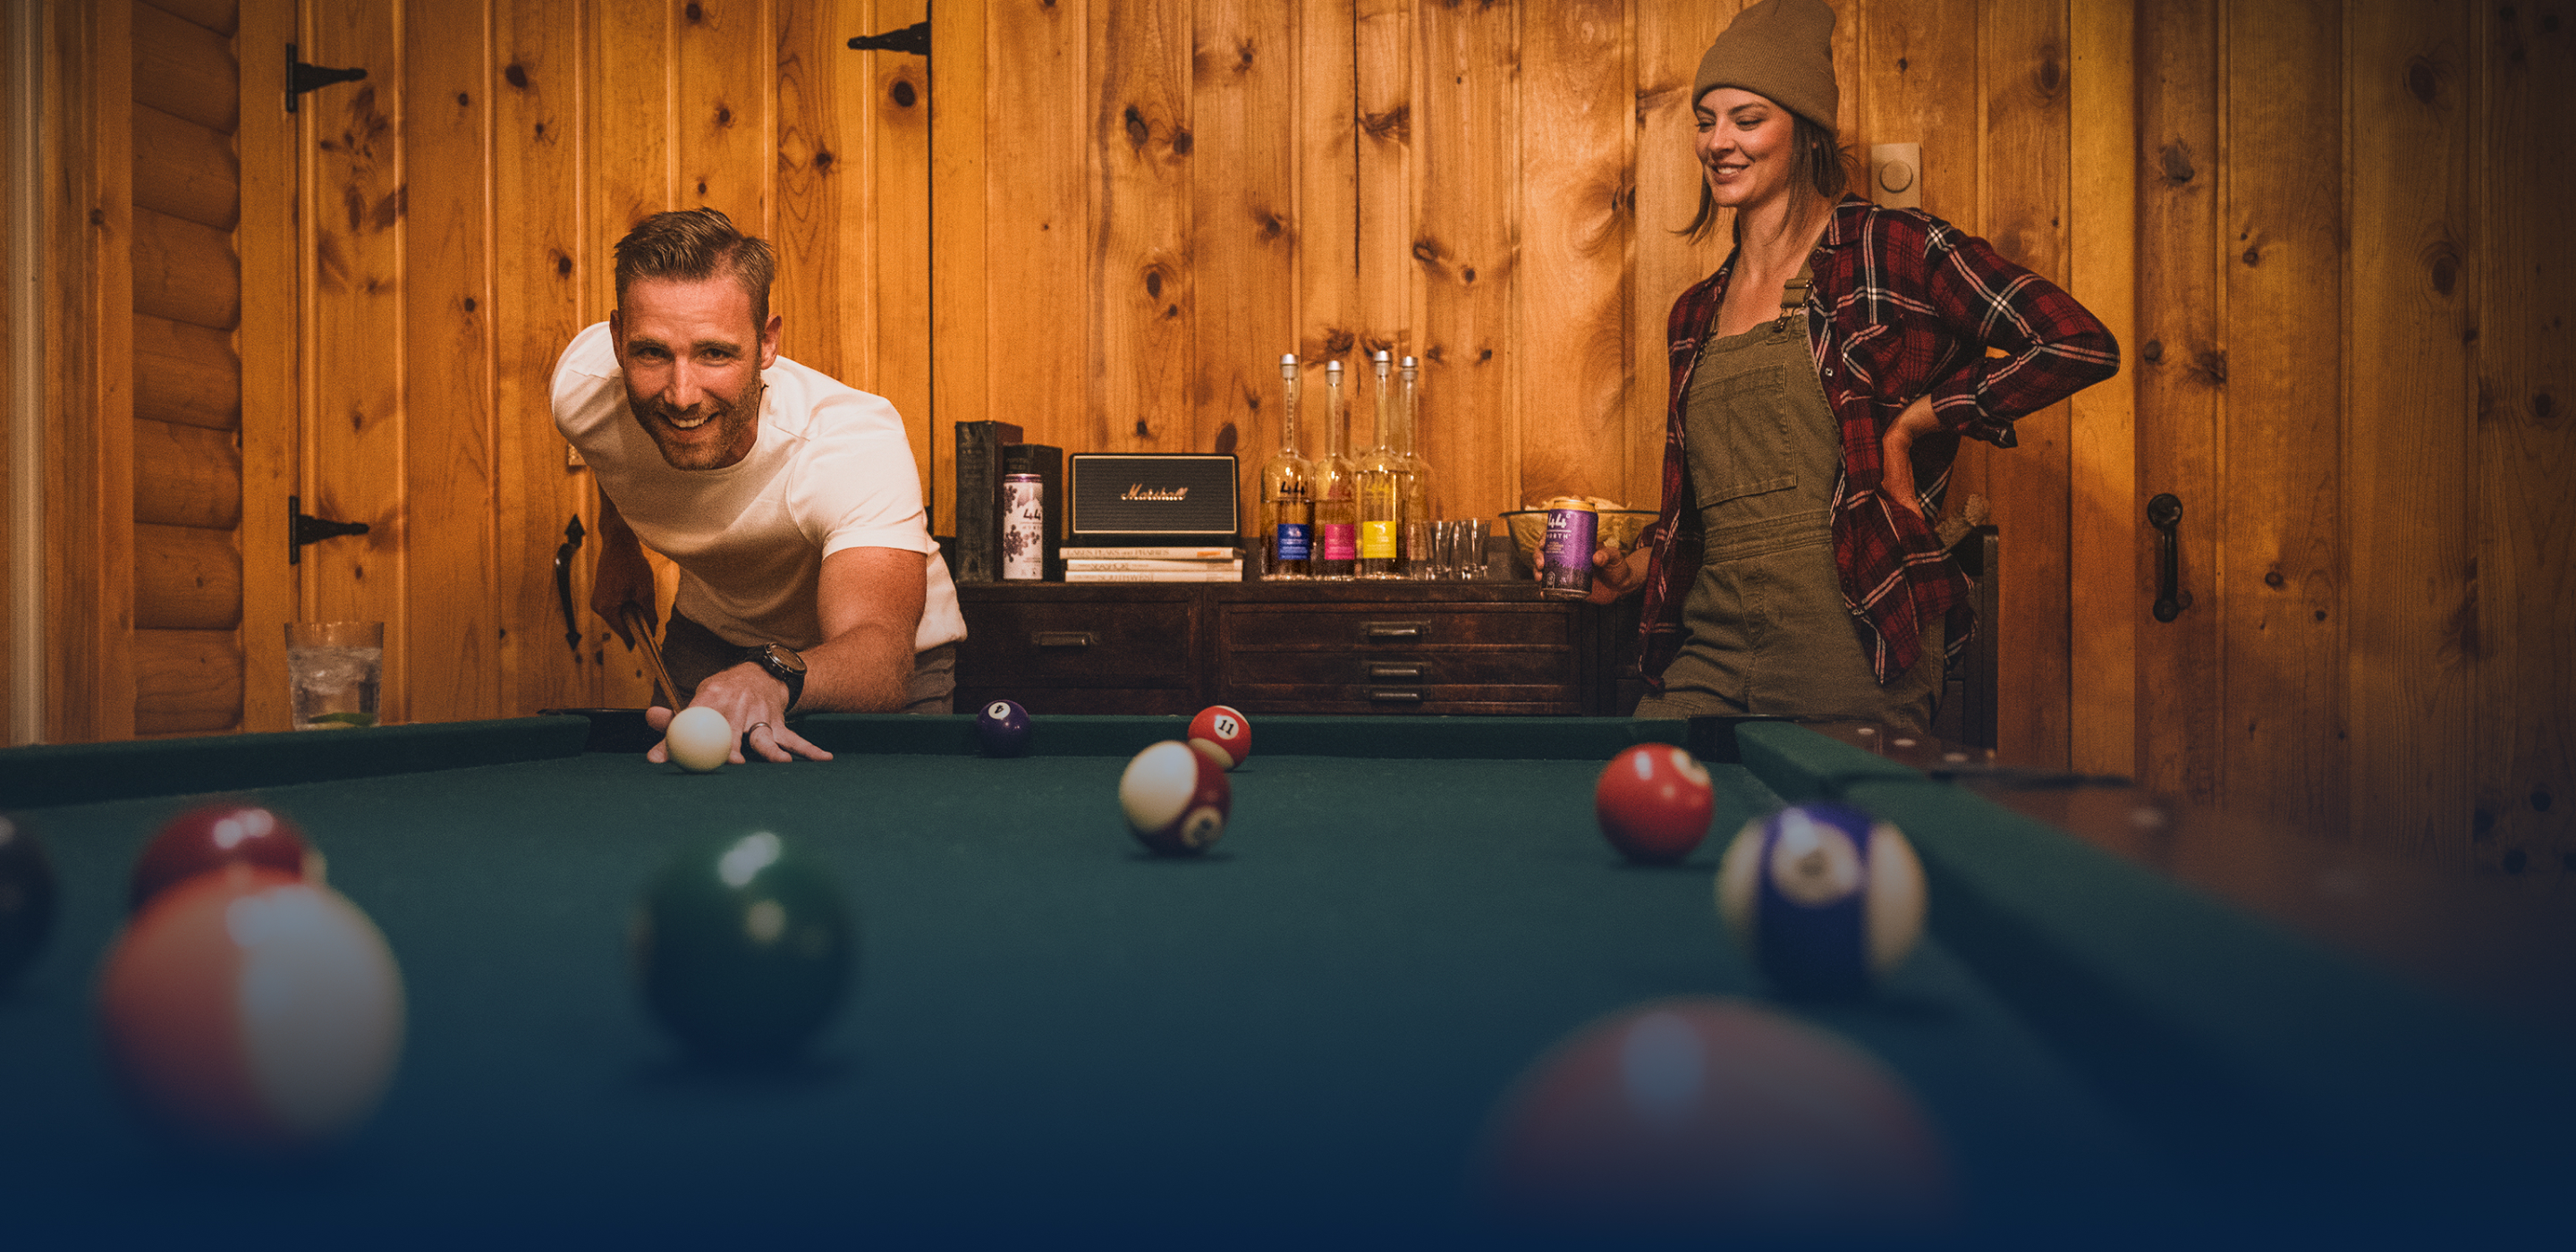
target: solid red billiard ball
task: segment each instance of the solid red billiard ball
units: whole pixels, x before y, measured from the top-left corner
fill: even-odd
[[[1150,746],[1132,758],[1119,783],[1120,804],[1133,833],[1152,850],[1168,856],[1201,853],[1221,835],[1230,811],[1230,784],[1220,766],[1202,749],[1175,741],[1164,741]]]
[[[102,965],[96,1002],[101,1032],[118,1073],[145,1106],[191,1136],[228,1149],[266,1152],[308,1148],[345,1135],[368,1117],[391,1082],[405,1033],[405,998],[400,972],[380,931],[359,909],[331,889],[264,867],[235,863],[175,885],[137,913]]]
[[[130,878],[129,909],[136,910],[174,884],[221,866],[238,863],[262,866],[297,877],[319,878],[317,858],[294,825],[274,810],[254,803],[237,800],[200,805],[167,822],[136,861]]]
[[[1201,710],[1192,720],[1187,731],[1190,744],[1216,759],[1222,768],[1230,770],[1241,765],[1250,756],[1251,730],[1247,717],[1231,706],[1215,705]]]
[[[1596,815],[1607,840],[1632,861],[1659,864],[1676,863],[1688,855],[1702,841],[1713,818],[1714,798],[1709,772],[1684,749],[1665,744],[1643,744],[1625,750],[1604,769],[1596,787]]]

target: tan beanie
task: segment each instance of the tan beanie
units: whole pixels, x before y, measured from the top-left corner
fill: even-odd
[[[1690,99],[1693,106],[1714,87],[1731,87],[1759,94],[1830,130],[1837,127],[1839,94],[1832,63],[1831,36],[1836,17],[1823,0],[1763,0],[1742,10],[1702,57]]]

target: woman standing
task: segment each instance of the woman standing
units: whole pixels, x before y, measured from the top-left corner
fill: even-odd
[[[1948,651],[1964,646],[1973,625],[1965,581],[1932,527],[1961,436],[2013,447],[2012,421],[2116,373],[2119,352],[2108,330],[2059,287],[2003,259],[1988,244],[1920,211],[1882,209],[1846,191],[1850,176],[1836,139],[1838,92],[1831,61],[1832,11],[1820,0],[1766,0],[1744,10],[1704,55],[1692,89],[1703,190],[1691,237],[1713,233],[1719,208],[1734,210],[1734,249],[1725,264],[1676,300],[1669,322],[1670,376],[1661,515],[1632,552],[1598,551],[1594,599],[1605,602],[1643,588],[1643,717],[1756,714],[1869,720],[1925,731]]]

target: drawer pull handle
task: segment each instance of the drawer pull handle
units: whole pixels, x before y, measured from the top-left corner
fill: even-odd
[[[1428,624],[1419,622],[1368,622],[1363,624],[1362,634],[1365,640],[1413,640],[1423,638]]]
[[[1373,703],[1395,703],[1418,704],[1423,701],[1422,692],[1414,690],[1371,689],[1368,698]]]
[[[1424,666],[1417,664],[1370,663],[1367,667],[1367,677],[1373,681],[1404,681],[1419,682],[1426,677]]]
[[[1033,645],[1042,648],[1088,648],[1098,642],[1098,636],[1092,632],[1072,631],[1040,631],[1032,633],[1031,640]]]

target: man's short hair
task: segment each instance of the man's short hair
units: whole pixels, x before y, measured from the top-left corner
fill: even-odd
[[[630,285],[638,279],[701,281],[719,274],[730,274],[750,297],[755,334],[767,324],[769,291],[775,272],[774,252],[764,240],[741,233],[722,212],[710,208],[657,213],[641,221],[615,245],[615,294],[622,308]]]

